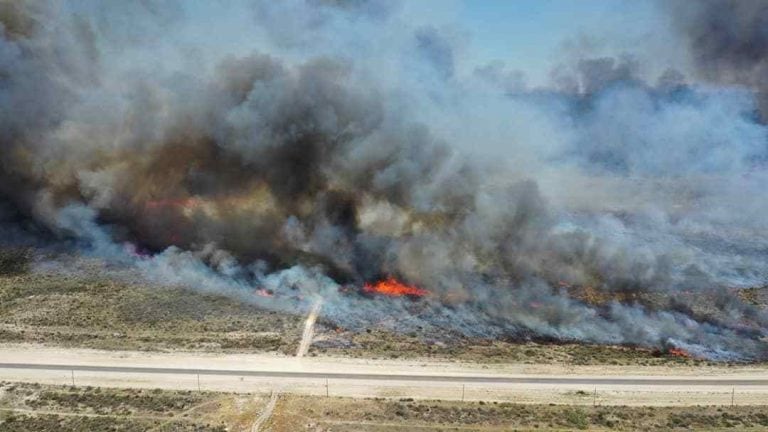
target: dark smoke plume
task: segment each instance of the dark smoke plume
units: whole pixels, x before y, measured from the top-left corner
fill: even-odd
[[[703,0],[694,2],[682,1],[674,1],[669,4],[674,21],[685,36],[691,51],[697,74],[706,79],[719,84],[742,85],[755,89],[759,94],[760,110],[764,122],[768,117],[768,3],[761,0]]]
[[[460,83],[455,48],[432,27],[415,26],[403,37],[395,9],[365,2],[292,1],[259,3],[247,9],[270,37],[254,52],[217,56],[206,51],[189,59],[159,60],[167,52],[196,52],[173,39],[184,34],[184,18],[175,4],[129,1],[114,16],[86,2],[2,3],[0,57],[0,200],[15,216],[2,228],[10,233],[38,233],[97,257],[141,270],[148,279],[226,294],[273,309],[300,312],[313,295],[323,296],[325,318],[352,329],[396,317],[398,330],[425,328],[481,337],[537,338],[682,349],[712,359],[765,359],[768,315],[736,298],[734,289],[766,282],[765,233],[765,200],[742,201],[736,191],[759,190],[766,176],[757,161],[765,156],[766,130],[746,115],[751,99],[739,92],[701,90],[685,84],[671,71],[654,87],[637,78],[633,60],[584,60],[575,67],[575,76],[552,89],[525,90],[522,85],[485,97],[472,79]],[[362,295],[363,284],[389,277],[427,289],[431,294],[418,302]],[[342,52],[364,42],[344,34],[342,24],[383,34],[376,51],[396,58],[389,63],[378,58],[351,59]],[[489,163],[467,151],[500,140],[513,155],[511,163]],[[277,30],[282,19],[291,25],[311,25],[321,43]],[[403,60],[426,64],[393,85],[388,71]],[[478,74],[481,79],[507,76],[491,67]],[[110,26],[118,16],[127,16],[132,25]]]

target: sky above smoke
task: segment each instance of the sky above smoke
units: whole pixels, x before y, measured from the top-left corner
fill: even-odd
[[[739,299],[734,290],[767,283],[768,219],[765,106],[767,8],[760,2],[512,2],[491,6],[470,2],[395,2],[379,0],[317,0],[189,2],[124,1],[106,8],[100,1],[0,1],[0,226],[7,242],[60,245],[141,270],[149,280],[231,295],[275,310],[301,311],[312,296],[324,296],[323,314],[329,320],[354,329],[395,316],[401,329],[431,327],[473,336],[538,338],[681,348],[709,358],[765,358],[768,315]],[[418,303],[356,295],[364,283],[392,276],[432,292]],[[254,296],[254,290],[267,288],[273,297]],[[593,293],[587,300],[573,291]]]

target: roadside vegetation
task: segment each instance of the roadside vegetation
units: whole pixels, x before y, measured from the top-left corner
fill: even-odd
[[[676,355],[658,350],[640,348],[569,343],[548,343],[477,339],[455,336],[446,341],[436,340],[432,335],[403,334],[371,328],[361,332],[344,331],[327,326],[319,325],[316,331],[315,341],[310,350],[310,355],[349,356],[348,357],[392,359],[399,358],[405,359],[426,358],[485,363],[557,364],[570,365],[635,365],[639,366],[682,365],[709,365],[714,363],[704,360]]]
[[[54,432],[151,431],[225,432],[233,427],[249,425],[263,400],[258,398],[211,392],[99,388],[89,387],[53,386],[0,382],[0,430],[10,432],[32,432],[49,431]],[[236,408],[238,402],[242,410]]]
[[[274,432],[323,431],[346,432],[374,432],[437,431],[459,430],[466,431],[577,431],[582,430],[665,431],[690,430],[699,431],[755,431],[768,429],[768,410],[763,406],[747,406],[727,407],[713,406],[679,407],[572,406],[558,405],[526,405],[490,402],[463,402],[368,399],[305,397],[294,396],[281,398],[272,421]]]
[[[449,431],[453,430],[487,432],[494,431],[552,431],[609,430],[632,431],[760,431],[768,429],[768,409],[764,406],[734,406],[647,407],[607,406],[529,405],[497,402],[462,402],[377,398],[355,399],[351,398],[281,395],[273,413],[264,424],[262,430],[276,432],[364,432]],[[153,431],[238,432],[251,431],[254,423],[267,404],[268,396],[214,392],[178,391],[153,389],[119,389],[47,385],[0,382],[0,430],[10,432],[54,431],[59,432]]]
[[[0,254],[0,342],[30,342],[72,347],[130,350],[178,350],[272,352],[294,353],[301,335],[303,317],[267,311],[226,297],[199,293],[192,290],[152,286],[126,281],[94,272],[26,272],[23,265],[7,260]]]
[[[120,350],[231,352],[272,352],[294,355],[301,338],[304,316],[269,311],[223,296],[202,293],[193,289],[171,288],[147,284],[98,262],[91,263],[81,258],[71,258],[72,262],[51,260],[58,267],[32,270],[32,253],[24,249],[0,249],[0,343],[39,343],[57,346]],[[437,360],[494,363],[585,365],[688,366],[709,365],[708,361],[666,351],[622,346],[609,346],[506,339],[492,340],[466,337],[445,333],[431,334],[427,331],[403,333],[386,330],[374,323],[363,329],[344,329],[324,320],[320,317],[309,354],[366,358],[395,359],[431,358]],[[739,295],[760,308],[768,304],[768,287],[744,289]]]

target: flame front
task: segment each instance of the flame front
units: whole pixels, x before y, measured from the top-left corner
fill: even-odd
[[[393,297],[410,296],[422,297],[430,293],[429,291],[413,286],[402,283],[392,277],[386,279],[375,283],[364,283],[363,291],[367,293],[372,293],[385,295]]]
[[[682,349],[678,348],[671,348],[668,353],[674,356],[685,358],[692,358],[692,356],[686,351]]]
[[[271,291],[263,288],[259,288],[254,291],[254,294],[263,297],[273,297],[275,293]]]

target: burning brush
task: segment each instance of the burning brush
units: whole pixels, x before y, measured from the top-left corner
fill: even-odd
[[[391,297],[400,297],[404,296],[411,297],[423,297],[431,293],[429,291],[415,286],[405,284],[392,277],[388,277],[387,279],[374,283],[365,283],[362,292],[369,294],[374,294],[383,295]]]
[[[691,359],[695,357],[688,352],[680,348],[673,347],[668,350],[668,354],[669,354],[673,356],[687,359]]]

